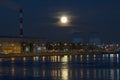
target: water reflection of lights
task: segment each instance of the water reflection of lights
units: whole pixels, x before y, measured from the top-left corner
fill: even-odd
[[[40,76],[39,69],[40,68],[33,68],[33,76],[35,77],[39,77]]]
[[[83,78],[83,69],[80,69],[80,77]]]
[[[66,68],[67,69],[62,69],[62,79],[64,80],[68,80],[68,69]]]
[[[112,80],[116,79],[114,77],[114,70],[112,69],[111,68],[110,73],[111,80]]]
[[[46,75],[46,71],[44,69],[42,72],[42,76],[45,77]]]
[[[117,71],[117,80],[119,80],[120,79],[119,74],[120,76],[119,72],[120,72],[118,68]]]
[[[26,76],[26,68],[24,66],[23,71],[23,75]]]
[[[100,80],[101,76],[101,69],[99,69],[98,72],[98,77]]]
[[[61,58],[61,62],[66,62],[64,63],[68,62],[68,57],[69,56],[65,55]]]
[[[68,69],[68,64],[62,64],[61,69],[61,76],[62,80],[68,80],[68,75],[69,77],[68,73],[70,73],[68,71],[69,67]],[[61,62],[67,63],[68,61],[68,57],[69,56],[65,55],[61,58]]]
[[[97,73],[95,68],[93,71],[94,75],[95,80],[97,76],[96,77]]]
[[[55,78],[55,77],[60,76],[60,71],[55,69],[51,71],[51,76]]]
[[[16,75],[15,74],[15,69],[13,65],[11,71],[12,76]]]
[[[87,69],[87,77],[89,80],[90,74],[89,69]]]

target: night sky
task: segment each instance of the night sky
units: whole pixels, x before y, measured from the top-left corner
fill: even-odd
[[[22,7],[24,12],[23,14],[24,18],[23,28],[24,30],[24,36],[38,37],[42,37],[49,41],[71,41],[73,36],[73,32],[78,31],[80,31],[83,37],[86,39],[89,37],[92,32],[98,32],[101,39],[106,42],[108,41],[113,42],[119,42],[120,40],[120,0],[0,0],[0,3],[2,3],[0,7],[0,35],[3,36],[7,35],[8,36],[19,36],[19,11],[15,9],[17,9],[17,7]],[[59,20],[58,16],[64,15],[64,14],[69,16],[71,21],[69,26],[61,27],[60,25],[56,24]]]

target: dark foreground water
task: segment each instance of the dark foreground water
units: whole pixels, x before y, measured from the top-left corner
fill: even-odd
[[[111,58],[109,58],[104,56],[104,60],[102,62],[99,58],[98,60],[93,58],[93,60],[90,60],[90,58],[86,57],[85,61],[84,59],[81,60],[80,58],[72,58],[72,56],[68,58],[67,56],[58,57],[54,56],[52,56],[52,57],[48,59],[44,57],[43,56],[40,60],[40,57],[34,57],[29,59],[25,58],[21,59],[16,59],[16,60],[13,58],[9,60],[10,59],[7,59],[1,60],[0,65],[0,80],[120,80],[120,64],[116,57],[114,59],[112,55]],[[71,58],[73,59],[68,59]],[[76,59],[76,61],[74,60]]]

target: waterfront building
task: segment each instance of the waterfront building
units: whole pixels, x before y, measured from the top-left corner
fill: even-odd
[[[22,37],[9,37],[4,36],[0,37],[0,52],[5,52],[3,53],[8,54],[13,53],[11,54],[18,53],[36,53],[45,52],[46,50],[45,44],[45,40],[40,38],[36,38],[26,37],[20,38]]]

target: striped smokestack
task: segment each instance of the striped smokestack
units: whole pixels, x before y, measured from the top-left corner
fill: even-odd
[[[19,10],[20,16],[19,22],[20,20],[19,24],[20,22],[20,32],[19,33],[20,37],[23,37],[23,10],[21,9]]]

